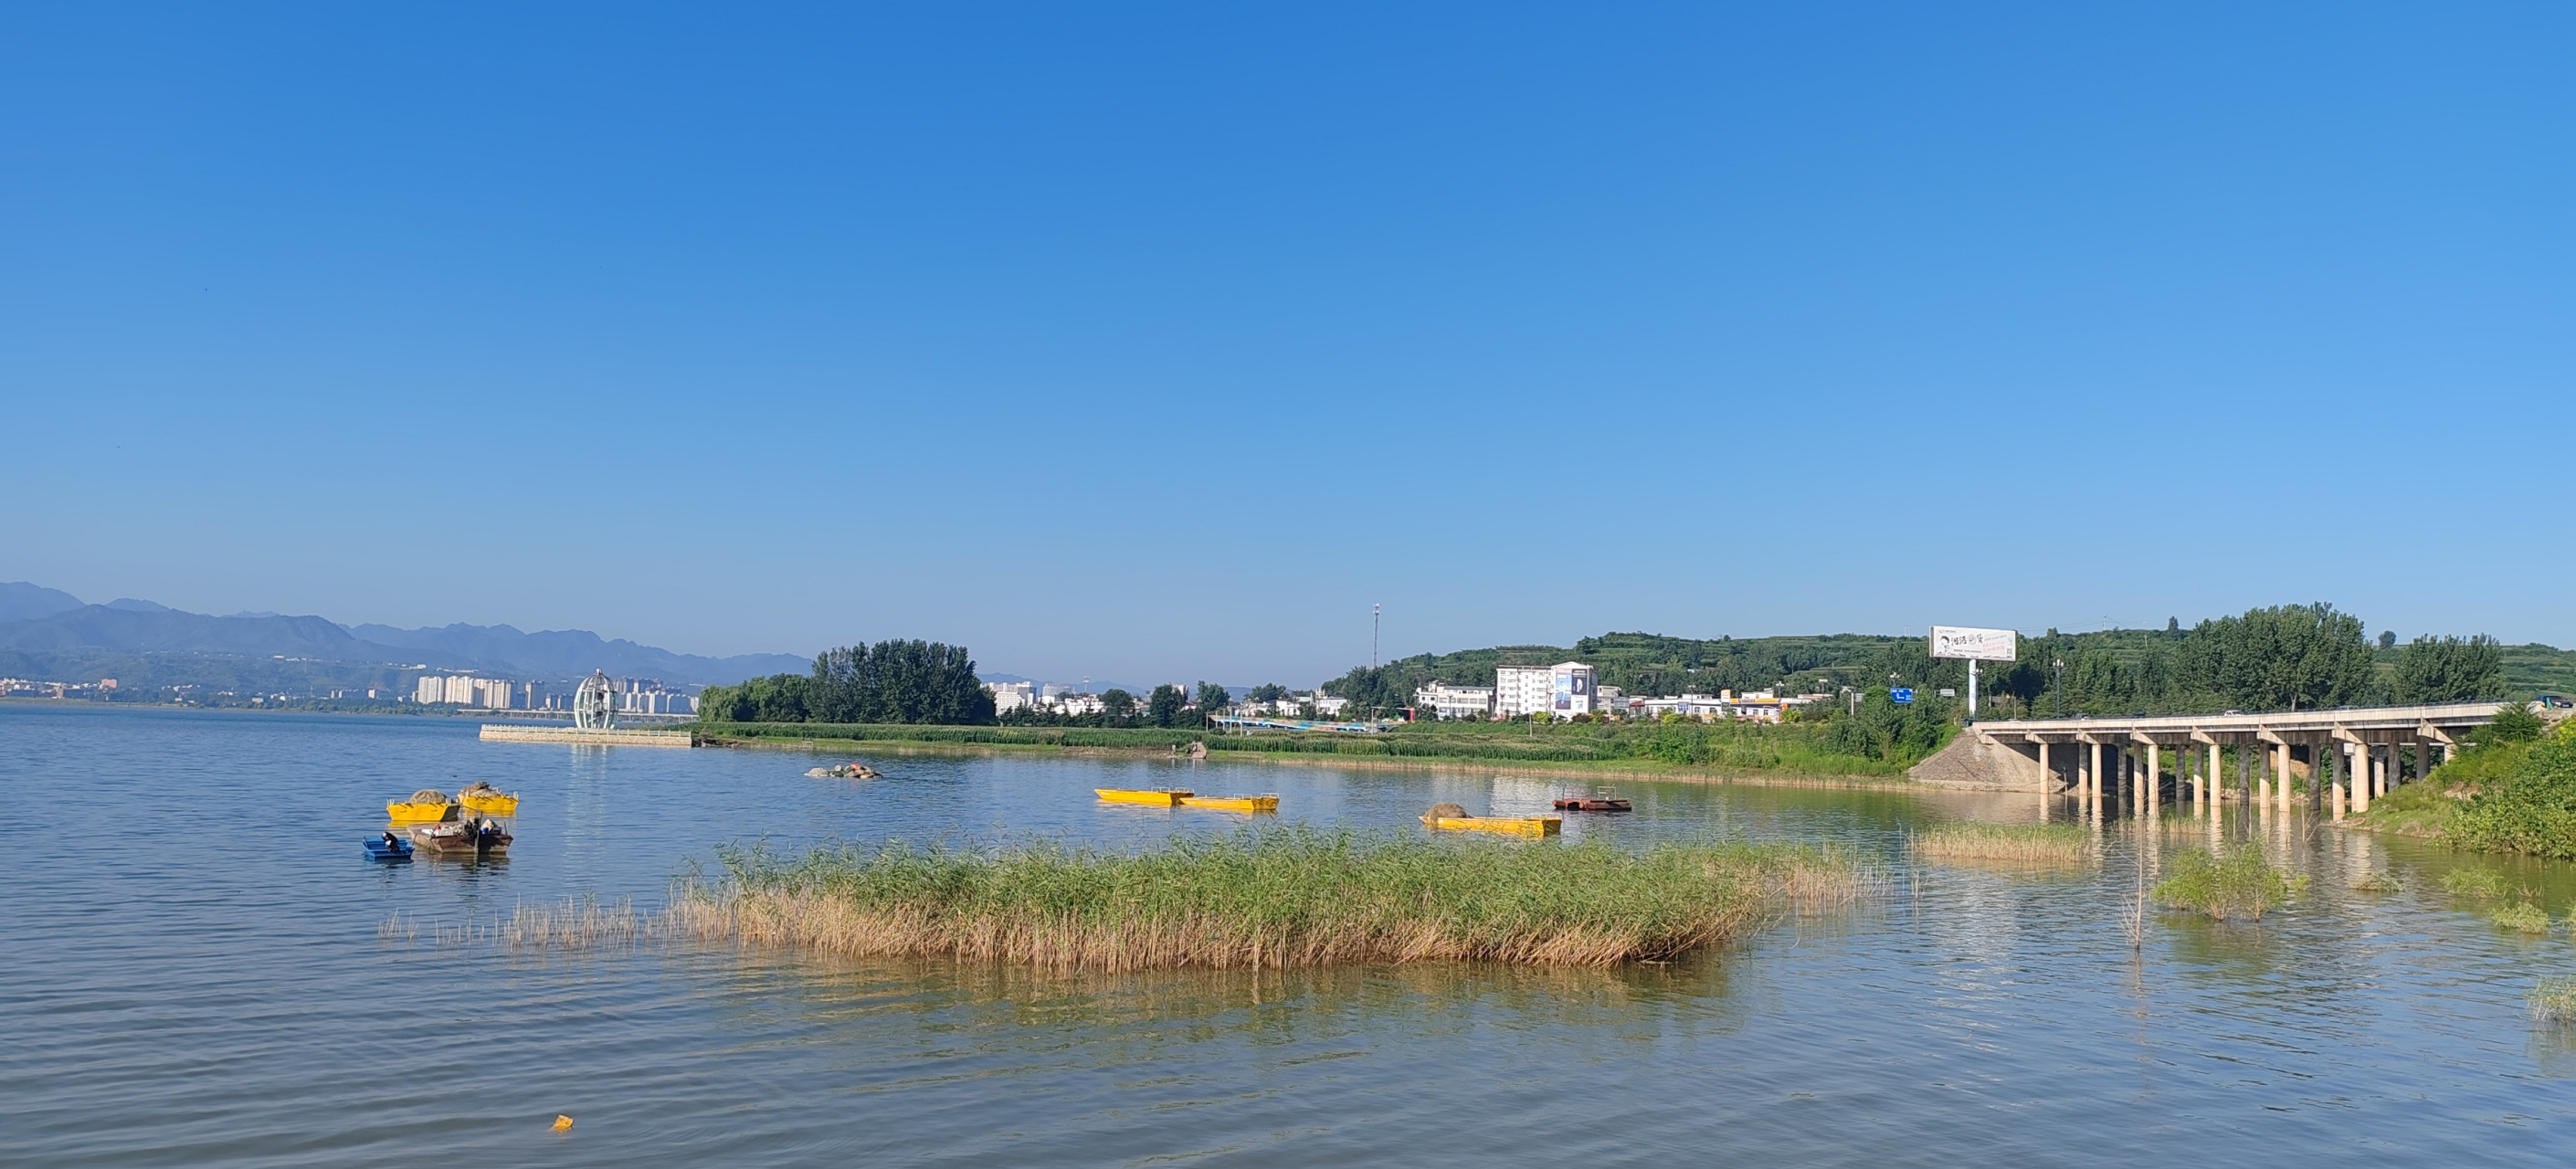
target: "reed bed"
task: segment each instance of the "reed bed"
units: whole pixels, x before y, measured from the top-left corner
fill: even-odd
[[[2153,888],[2152,899],[2160,904],[2196,910],[2216,919],[2244,918],[2258,921],[2269,909],[2300,896],[2310,878],[2272,866],[2254,844],[2238,844],[2215,852],[2196,849],[2180,852],[2173,858],[2170,877]]]
[[[2507,881],[2501,872],[2482,868],[2459,868],[2444,874],[2441,882],[2446,891],[2456,896],[2465,898],[2492,899],[2502,897],[2507,889]]]
[[[1991,862],[2037,866],[2078,866],[2099,860],[2088,832],[2074,825],[1958,822],[1940,825],[1914,834],[1910,845],[1917,856],[1929,859]]]
[[[725,878],[711,886],[683,890],[663,916],[673,936],[866,957],[945,957],[1099,971],[1181,968],[1265,968],[1450,960],[1593,966],[1664,960],[1742,936],[1785,907],[1820,908],[1858,901],[1869,882],[1844,856],[1814,849],[1715,842],[1664,843],[1636,852],[1596,842],[1573,846],[1332,833],[1292,826],[1175,839],[1166,849],[1130,854],[1039,843],[1000,848],[826,847],[792,858],[757,848],[724,852]]]
[[[2540,978],[2528,997],[2529,1008],[2534,1020],[2562,1024],[2576,1023],[2576,977],[2562,976],[2546,976]]]
[[[2552,920],[2549,914],[2538,906],[2526,903],[2518,903],[2495,910],[2488,916],[2499,927],[2530,935],[2545,935],[2550,932]]]

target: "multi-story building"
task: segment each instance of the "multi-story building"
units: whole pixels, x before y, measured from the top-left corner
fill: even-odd
[[[1433,719],[1459,719],[1491,716],[1496,694],[1496,688],[1453,686],[1438,681],[1415,691],[1414,700],[1418,717]]]
[[[1597,705],[1595,668],[1575,661],[1544,667],[1498,666],[1494,700],[1494,717],[1504,720],[1545,712],[1561,720],[1595,712]]]
[[[1006,683],[984,683],[986,689],[993,694],[997,714],[1035,706],[1037,699],[1034,685],[1028,682]]]

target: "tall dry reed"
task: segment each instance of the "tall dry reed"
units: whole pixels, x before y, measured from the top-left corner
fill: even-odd
[[[2090,835],[2077,826],[2056,824],[2005,824],[1974,822],[1952,822],[1916,832],[1910,843],[1916,856],[1938,860],[1959,860],[2042,866],[2070,866],[2088,864],[2098,859]]]
[[[757,848],[724,852],[725,877],[713,886],[683,891],[664,916],[677,936],[868,957],[946,957],[1108,971],[1182,967],[1288,967],[1442,959],[1581,965],[1663,960],[1740,936],[1783,907],[1836,905],[1859,898],[1866,881],[1845,858],[1811,849],[1712,842],[1665,843],[1636,852],[1594,841],[1579,845],[1365,836],[1290,826],[1177,839],[1161,850],[1132,854],[1040,844],[993,849],[907,846],[822,848],[792,859]]]

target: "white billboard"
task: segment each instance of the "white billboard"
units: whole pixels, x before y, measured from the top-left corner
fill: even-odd
[[[1930,632],[1930,656],[1937,659],[1964,659],[1974,661],[2013,661],[2017,659],[2017,634],[2014,630],[1933,626]]]

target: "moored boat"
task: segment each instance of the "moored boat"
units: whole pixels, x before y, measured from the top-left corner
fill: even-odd
[[[459,805],[447,793],[434,789],[420,789],[407,799],[388,802],[387,809],[389,821],[395,825],[438,823],[452,820],[458,813]]]
[[[457,801],[465,809],[482,815],[501,816],[514,816],[520,797],[514,793],[503,793],[480,780],[457,793]]]
[[[1434,806],[1419,818],[1428,827],[1439,830],[1488,832],[1533,837],[1542,837],[1561,833],[1561,817],[1547,816],[1516,817],[1470,816],[1459,804],[1443,803]]]
[[[388,831],[363,841],[363,846],[370,858],[380,860],[409,860],[413,853],[413,845]]]
[[[1627,799],[1600,797],[1555,798],[1552,805],[1556,809],[1562,811],[1610,812],[1628,812],[1633,810],[1631,802]]]
[[[449,855],[505,852],[514,838],[489,818],[476,820],[417,825],[409,829],[408,833],[413,843],[434,853]]]
[[[1193,797],[1195,793],[1185,790],[1131,789],[1095,788],[1098,799],[1108,802],[1139,804],[1163,807],[1173,807]]]
[[[1254,796],[1205,797],[1195,796],[1184,796],[1178,801],[1181,806],[1242,812],[1277,812],[1279,797],[1275,795]]]

